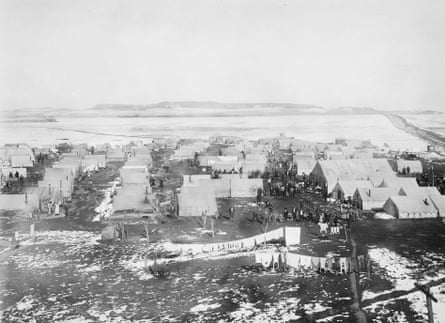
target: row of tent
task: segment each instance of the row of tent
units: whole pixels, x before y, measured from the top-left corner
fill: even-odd
[[[46,168],[43,179],[37,183],[37,187],[26,188],[26,193],[22,194],[8,194],[0,195],[0,209],[15,210],[21,210],[26,213],[36,209],[42,210],[47,202],[52,202],[58,205],[62,204],[66,198],[70,198],[73,192],[75,180],[83,172],[94,170],[106,167],[106,162],[105,155],[84,155],[83,157],[66,154],[61,154],[60,161],[54,163],[52,167]]]
[[[129,214],[148,213],[153,213],[153,201],[152,190],[150,184],[150,177],[149,168],[152,164],[151,148],[144,146],[136,146],[132,148],[124,165],[120,170],[120,187],[116,188],[113,193],[112,202],[112,214],[121,213]]]
[[[311,179],[318,185],[324,185],[334,199],[342,201],[350,201],[360,209],[365,210],[383,211],[397,218],[433,218],[445,216],[445,197],[441,195],[436,187],[420,187],[414,177],[399,177],[386,159],[359,159],[355,160],[318,161],[311,174]]]
[[[241,169],[243,173],[248,174],[254,172],[264,172],[266,168],[267,162],[267,158],[265,154],[250,154],[239,154],[223,156],[207,155],[199,155],[197,159],[198,163],[200,167],[209,167],[213,170],[221,172],[230,172],[235,169],[238,173]]]
[[[38,182],[39,195],[41,200],[49,200],[58,203],[62,203],[65,198],[70,198],[73,192],[75,181],[81,174],[101,169],[106,167],[106,155],[99,154],[78,156],[71,153],[62,153],[59,161],[53,164],[51,168],[46,168],[43,180]]]

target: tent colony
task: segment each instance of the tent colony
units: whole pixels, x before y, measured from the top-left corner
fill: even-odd
[[[209,144],[208,142],[196,142],[190,144],[182,145],[177,149],[176,149],[174,154],[171,158],[174,160],[194,159],[196,153],[203,152],[208,148]]]
[[[254,197],[257,195],[258,189],[263,189],[263,181],[259,178],[248,178],[242,177],[238,174],[220,174],[220,178],[213,179],[208,175],[184,175],[182,188],[188,186],[197,186],[206,187],[209,189],[214,191],[217,198],[236,197]]]

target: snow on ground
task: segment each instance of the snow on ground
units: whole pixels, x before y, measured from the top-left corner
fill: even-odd
[[[112,208],[112,193],[116,190],[116,186],[119,182],[116,180],[110,183],[111,187],[105,190],[105,194],[104,199],[103,199],[98,207],[96,207],[94,211],[98,214],[97,215],[93,217],[93,222],[100,222],[102,218],[103,219],[107,219],[111,216]]]
[[[371,259],[378,267],[377,272],[382,271],[383,277],[392,283],[393,288],[381,292],[375,293],[367,290],[363,291],[362,297],[362,301],[371,300],[379,296],[390,294],[395,291],[410,291],[415,288],[414,283],[418,282],[424,284],[444,278],[445,278],[445,267],[435,271],[435,277],[424,275],[425,269],[421,264],[408,259],[386,248],[371,248],[368,252]],[[420,313],[425,320],[427,316],[425,301],[425,296],[421,291],[416,291],[408,294],[386,300],[375,302],[364,309],[371,312],[385,311],[385,306],[399,300],[405,300],[409,301],[411,309],[415,312]],[[431,293],[437,297],[439,302],[433,305],[433,311],[438,322],[445,322],[445,296],[443,292],[445,284],[431,288]],[[444,258],[431,252],[424,255],[434,265],[443,264]],[[391,318],[392,322],[403,322],[403,315]]]
[[[60,243],[72,245],[86,244],[90,245],[99,244],[98,240],[101,238],[99,234],[93,232],[87,231],[69,231],[36,231],[35,235],[36,237],[36,241],[28,240],[22,243],[24,245],[32,245],[52,243]],[[22,235],[25,236],[30,236],[28,235]]]
[[[393,220],[396,218],[391,215],[383,212],[377,212],[374,216],[375,219],[392,220]]]
[[[234,322],[286,322],[292,320],[297,320],[302,317],[298,315],[295,312],[301,299],[295,298],[287,298],[281,300],[277,303],[271,304],[266,303],[264,308],[257,308],[255,303],[247,302],[243,302],[238,305],[240,305],[239,309],[229,314],[232,321]]]

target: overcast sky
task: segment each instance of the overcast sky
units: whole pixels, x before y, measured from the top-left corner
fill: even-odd
[[[137,0],[114,1],[108,0],[0,0],[0,109],[43,106],[75,108],[85,108],[100,103],[119,103],[146,104],[166,100],[207,100],[229,102],[286,102],[316,104],[328,107],[349,106],[407,109],[424,108],[445,109],[445,1],[381,0],[371,1],[343,0],[266,1],[162,0],[157,1]]]

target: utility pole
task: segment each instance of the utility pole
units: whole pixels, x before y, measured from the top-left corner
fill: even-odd
[[[431,168],[432,174],[432,186],[436,186],[434,184],[434,168],[432,164]]]
[[[436,302],[437,303],[438,302],[436,298],[431,294],[430,289],[428,286],[424,285],[420,285],[419,283],[414,283],[415,287],[425,294],[426,298],[427,307],[428,313],[428,323],[434,323],[433,311],[432,306],[432,301]]]

